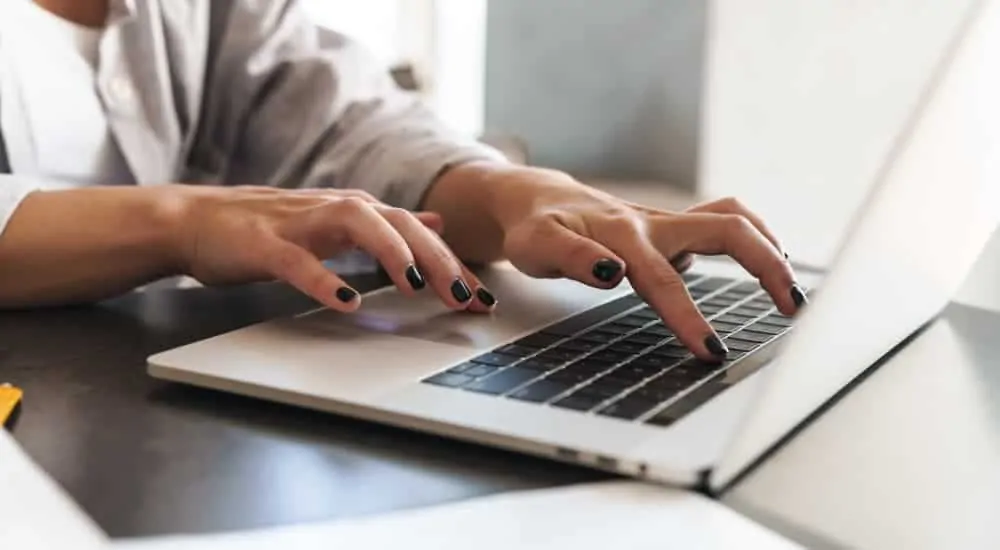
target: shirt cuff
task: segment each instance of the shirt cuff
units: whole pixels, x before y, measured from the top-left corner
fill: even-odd
[[[4,175],[0,175],[0,236],[2,236],[9,221],[18,207],[27,195],[34,191],[49,187],[44,182],[20,176]]]
[[[390,184],[386,194],[387,203],[412,211],[418,208],[433,184],[448,169],[467,163],[488,161],[502,163],[510,162],[501,152],[484,144],[470,143],[456,145],[453,140],[446,143],[431,142],[413,150],[409,156],[393,166],[396,173],[393,177],[389,178]]]

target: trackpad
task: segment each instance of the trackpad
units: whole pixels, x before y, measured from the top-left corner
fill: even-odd
[[[568,280],[542,280],[530,278],[511,268],[496,267],[483,274],[482,280],[500,300],[493,315],[450,311],[433,292],[425,290],[416,298],[407,298],[393,289],[365,296],[360,311],[350,315],[324,310],[308,314],[299,320],[310,323],[346,325],[366,330],[476,349],[489,349],[535,331],[544,326],[617,297],[629,291],[625,285],[613,291],[597,290]]]

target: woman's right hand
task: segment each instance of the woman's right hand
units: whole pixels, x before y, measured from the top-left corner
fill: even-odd
[[[430,213],[413,213],[381,203],[370,195],[361,191],[324,189],[286,190],[261,187],[189,187],[182,191],[187,198],[183,203],[179,250],[183,270],[205,285],[225,285],[277,279],[285,281],[329,308],[340,311],[354,311],[360,306],[359,294],[320,262],[357,247],[366,251],[380,263],[402,293],[410,296],[428,285],[451,309],[487,312],[493,309],[497,300],[456,257],[439,236],[441,229],[441,217]]]

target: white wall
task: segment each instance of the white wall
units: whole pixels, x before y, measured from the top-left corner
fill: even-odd
[[[427,101],[450,126],[469,135],[477,135],[483,130],[483,89],[486,40],[486,0],[303,0],[318,23],[349,35],[365,44],[387,65],[403,62],[413,63],[427,88],[423,92]]]

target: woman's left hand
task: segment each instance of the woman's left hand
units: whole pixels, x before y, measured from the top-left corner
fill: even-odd
[[[537,277],[567,277],[598,288],[613,288],[626,277],[639,295],[660,315],[664,322],[690,350],[703,359],[717,358],[725,354],[725,346],[698,310],[679,275],[688,267],[694,254],[731,256],[761,283],[782,313],[793,314],[806,300],[778,241],[760,218],[735,199],[724,199],[701,204],[683,212],[668,212],[630,203],[586,186],[559,172],[528,168],[517,168],[494,173],[490,209],[503,235],[503,255],[524,273]]]

